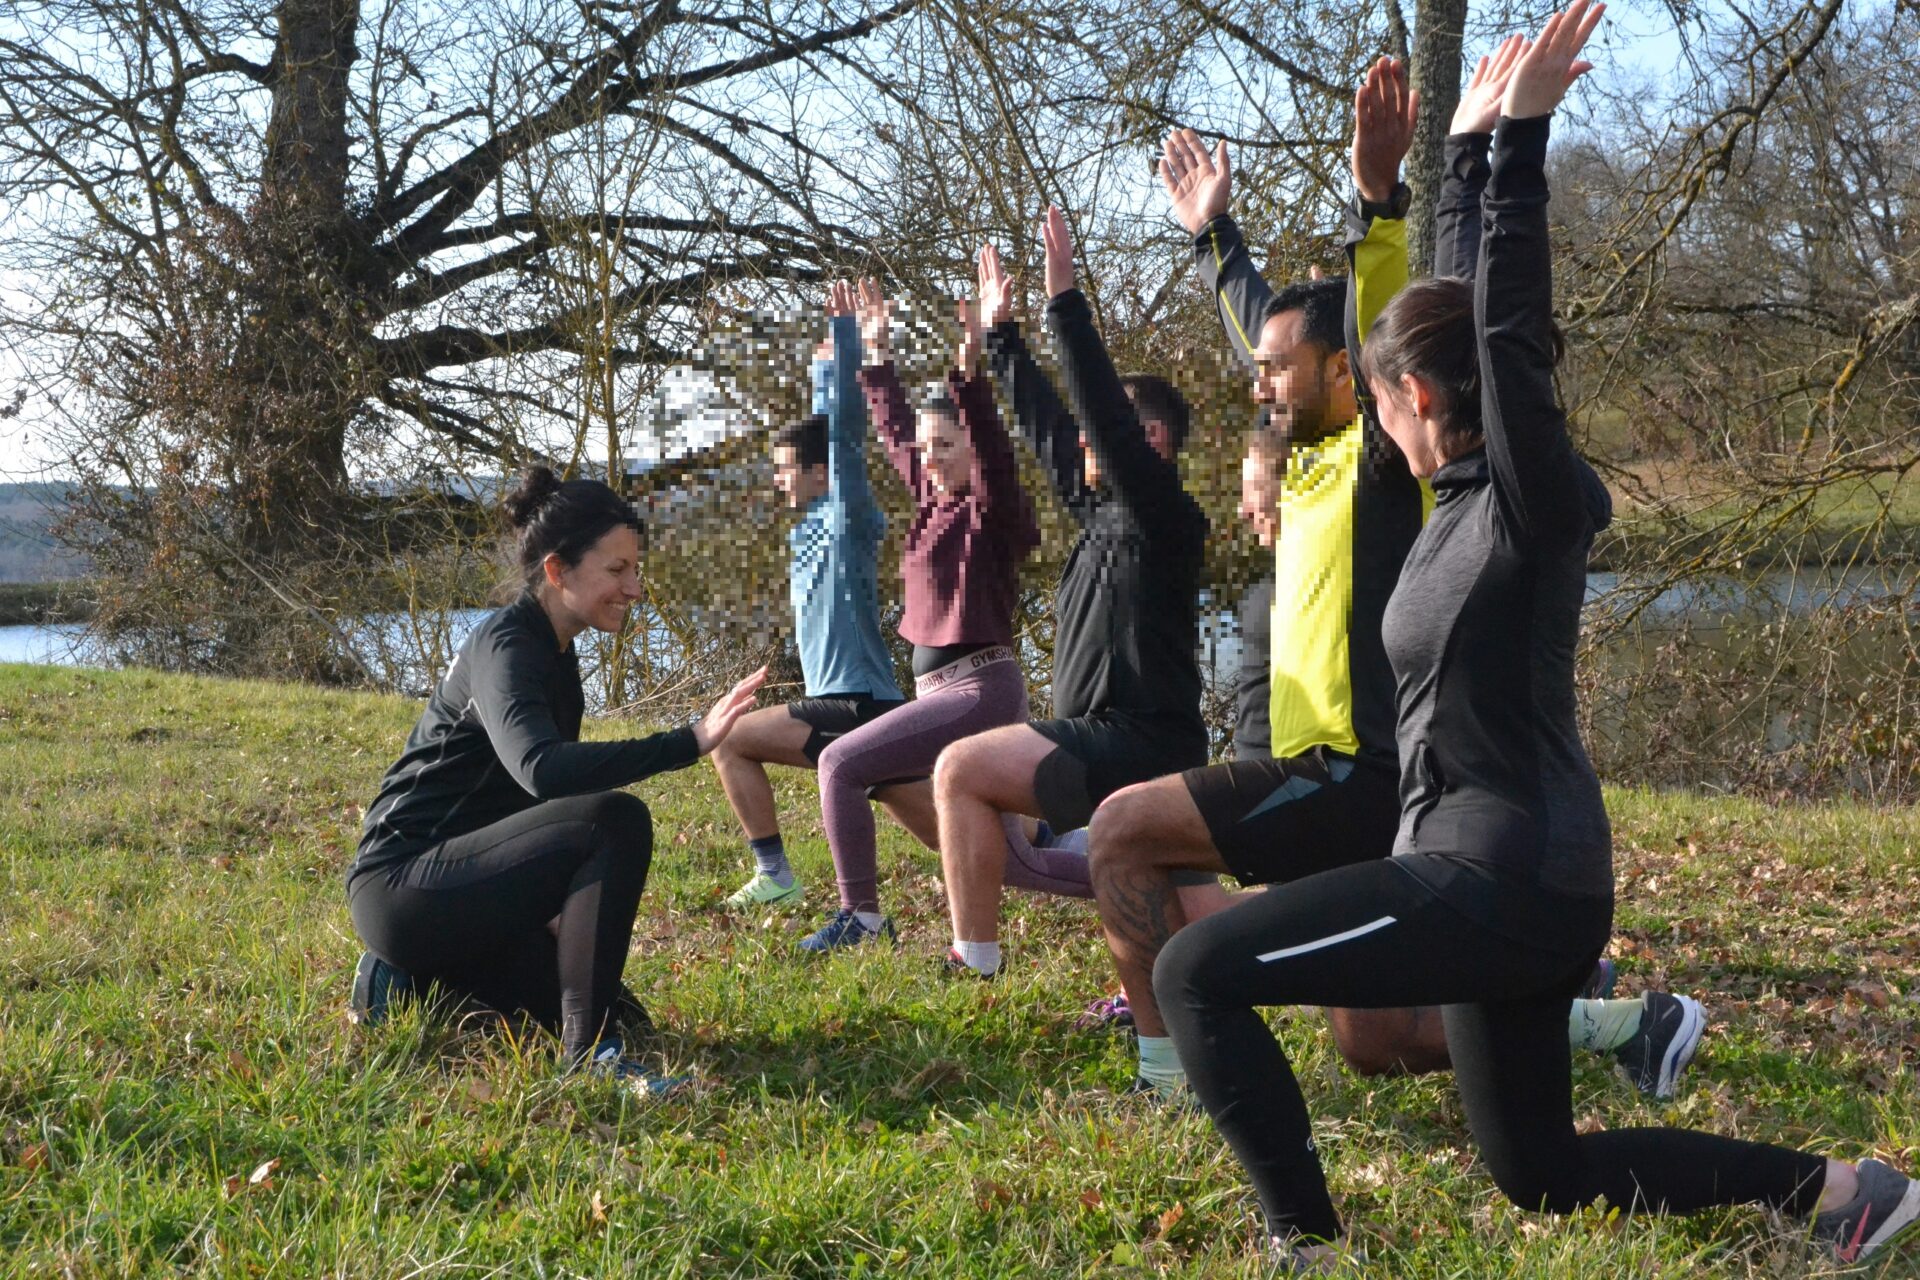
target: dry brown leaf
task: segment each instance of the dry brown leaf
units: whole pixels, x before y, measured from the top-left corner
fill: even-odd
[[[247,1181],[249,1186],[257,1187],[267,1185],[281,1166],[281,1160],[277,1158],[271,1158],[257,1166],[248,1177]]]
[[[226,1178],[223,1185],[225,1198],[231,1199],[238,1195],[245,1190],[247,1185],[244,1178],[237,1173]]]
[[[1102,1203],[1102,1198],[1099,1192],[1093,1189],[1088,1189],[1079,1196],[1080,1203],[1087,1209],[1098,1209]]]
[[[1159,1234],[1163,1236],[1172,1230],[1185,1216],[1185,1211],[1183,1203],[1177,1203],[1159,1215],[1157,1221]]]
[[[465,1091],[472,1100],[479,1103],[486,1103],[492,1101],[497,1095],[495,1088],[486,1080],[479,1078],[470,1078],[465,1085]]]
[[[21,1168],[31,1172],[37,1172],[46,1168],[50,1159],[50,1151],[46,1142],[39,1142],[28,1146],[21,1151],[16,1162]]]
[[[607,1222],[606,1206],[601,1192],[596,1189],[592,1196],[590,1204],[593,1222],[603,1224]]]

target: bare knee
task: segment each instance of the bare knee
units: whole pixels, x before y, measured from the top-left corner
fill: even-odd
[[[964,740],[944,748],[936,759],[933,774],[933,785],[936,802],[942,802],[969,793],[973,789],[978,749],[969,741]]]

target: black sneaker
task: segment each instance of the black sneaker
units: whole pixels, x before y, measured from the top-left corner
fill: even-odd
[[[375,1027],[384,1021],[390,1006],[415,995],[414,979],[406,972],[368,951],[362,954],[357,967],[350,999],[350,1021],[364,1027]]]
[[[1677,1079],[1691,1061],[1703,1035],[1706,1023],[1703,1008],[1693,999],[1650,990],[1642,995],[1644,1010],[1640,1026],[1633,1037],[1614,1051],[1615,1058],[1642,1093],[1661,1099],[1672,1096]]]
[[[622,981],[609,1011],[609,1021],[627,1041],[638,1043],[651,1039],[656,1033],[656,1028],[646,1008],[626,984]]]
[[[1878,1159],[1865,1159],[1857,1165],[1859,1189],[1854,1199],[1841,1207],[1814,1215],[1811,1234],[1832,1244],[1837,1260],[1845,1266],[1864,1261],[1920,1221],[1920,1181],[1912,1180]]]

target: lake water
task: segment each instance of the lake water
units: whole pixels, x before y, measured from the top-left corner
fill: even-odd
[[[1685,623],[1710,629],[1734,620],[1761,620],[1784,612],[1797,614],[1830,607],[1890,601],[1903,596],[1909,608],[1915,608],[1917,582],[1914,570],[1865,568],[1837,572],[1816,570],[1774,572],[1747,578],[1718,577],[1695,580],[1665,588],[1643,602],[1616,573],[1594,573],[1588,578],[1589,622],[1634,601],[1642,603],[1641,626],[1667,628]],[[0,626],[0,662],[97,666],[101,656],[84,645],[85,627],[76,624]],[[1209,613],[1202,622],[1202,655],[1221,678],[1232,680],[1239,657],[1238,631],[1231,614]],[[450,652],[489,611],[471,608],[448,616],[445,642]],[[362,636],[376,635],[384,627],[389,652],[408,650],[398,618],[361,628]],[[431,682],[426,671],[407,669],[397,683],[418,689]]]

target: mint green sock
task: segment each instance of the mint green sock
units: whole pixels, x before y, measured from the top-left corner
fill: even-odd
[[[1186,1086],[1186,1074],[1170,1036],[1154,1037],[1141,1035],[1137,1037],[1139,1052],[1138,1076],[1155,1087],[1164,1096],[1170,1097]]]
[[[1605,1000],[1580,999],[1572,1001],[1569,1020],[1569,1042],[1572,1047],[1600,1052],[1612,1051],[1627,1043],[1639,1030],[1644,1008],[1642,1000],[1636,998]]]

